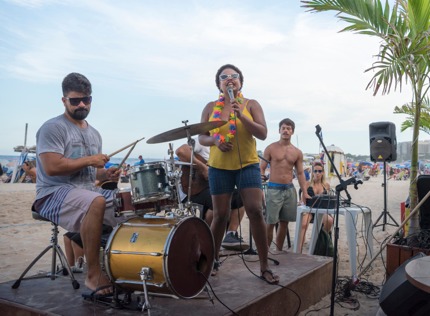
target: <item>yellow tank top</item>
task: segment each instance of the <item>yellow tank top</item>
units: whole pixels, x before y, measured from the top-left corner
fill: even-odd
[[[215,145],[210,147],[210,154],[208,162],[208,165],[215,168],[227,170],[237,170],[251,164],[259,163],[256,147],[256,140],[252,135],[243,125],[240,119],[236,119],[236,134],[232,141],[234,149],[228,152],[223,152]],[[227,123],[219,128],[219,133],[226,136],[229,131],[229,124]],[[249,100],[245,103],[242,115],[246,116],[252,120],[252,117],[247,108]],[[213,121],[213,111],[208,121]],[[213,135],[212,130],[209,134]],[[239,155],[239,149],[240,151],[240,158]]]

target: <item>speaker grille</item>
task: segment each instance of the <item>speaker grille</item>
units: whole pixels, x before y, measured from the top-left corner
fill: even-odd
[[[370,149],[370,157],[372,161],[395,161],[397,158],[397,146],[395,132],[395,127],[394,123],[388,122],[376,122],[369,125]]]

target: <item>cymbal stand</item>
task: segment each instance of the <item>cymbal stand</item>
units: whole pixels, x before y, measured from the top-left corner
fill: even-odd
[[[190,162],[190,169],[189,176],[187,197],[186,208],[190,210],[193,216],[196,214],[192,205],[191,198],[191,191],[193,175],[193,166],[195,145],[195,141],[191,136],[188,126],[187,127],[188,120],[185,120],[181,122],[184,123],[187,136],[187,143],[190,147],[191,151]]]
[[[174,154],[173,148],[173,144],[169,142],[169,148],[168,153],[170,157],[168,165],[169,165],[171,170],[168,171],[169,184],[174,186],[174,188],[176,191],[176,197],[178,205],[178,210],[176,210],[176,214],[177,216],[181,216],[188,215],[188,211],[185,210],[179,193],[180,192],[179,183],[180,175],[180,171],[175,169],[175,162],[173,152]],[[172,181],[175,183],[170,183]]]

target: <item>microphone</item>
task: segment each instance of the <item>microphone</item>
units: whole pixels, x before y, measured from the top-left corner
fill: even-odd
[[[235,99],[232,86],[230,84],[227,88],[227,92],[229,96],[230,100],[234,100]]]

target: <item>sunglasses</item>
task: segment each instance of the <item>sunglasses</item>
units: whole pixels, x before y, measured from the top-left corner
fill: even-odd
[[[73,98],[65,97],[70,103],[73,106],[78,106],[82,101],[85,105],[89,105],[92,101],[92,96],[85,96],[87,97],[77,98]]]
[[[314,173],[323,173],[323,170],[314,170]]]
[[[219,77],[221,81],[223,81],[231,78],[232,79],[237,79],[241,76],[237,73],[233,73],[235,74],[226,75],[228,74],[221,74]]]

